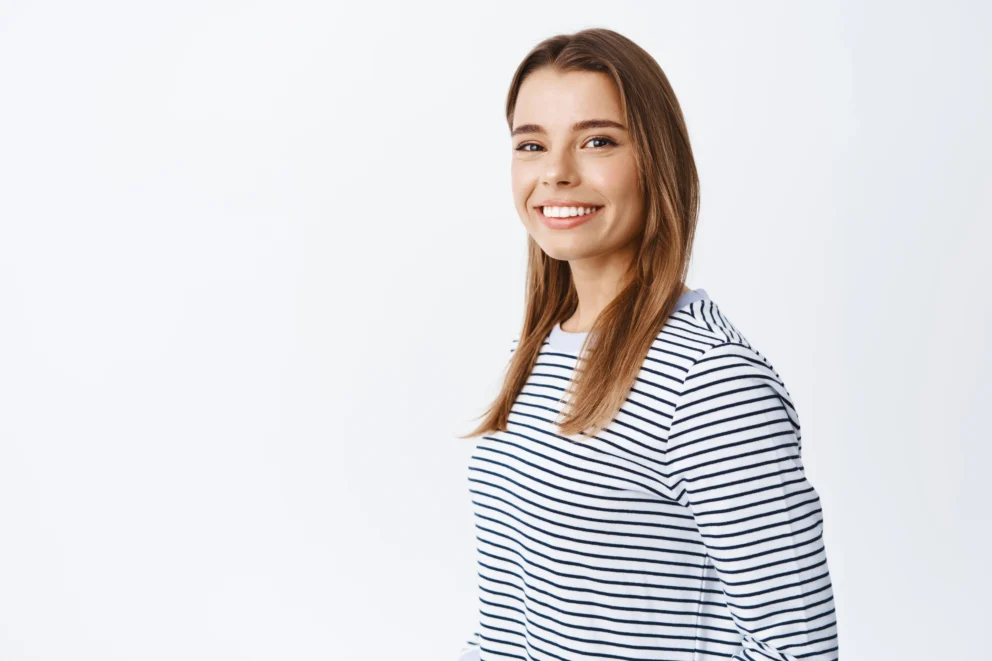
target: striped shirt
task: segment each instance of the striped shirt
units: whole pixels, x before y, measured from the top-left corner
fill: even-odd
[[[823,534],[823,515],[818,494],[803,472],[799,418],[784,383],[769,361],[749,344],[702,288],[685,293],[654,342],[618,415],[592,440],[559,434],[555,421],[586,333],[568,333],[556,325],[543,343],[538,360],[511,409],[507,431],[478,437],[467,471],[477,542],[479,623],[463,650],[463,659],[717,661],[838,659],[838,632]]]

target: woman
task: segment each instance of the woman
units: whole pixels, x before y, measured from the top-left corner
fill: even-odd
[[[799,419],[786,387],[770,362],[740,332],[705,291],[684,286],[698,209],[698,178],[681,109],[664,73],[649,54],[613,30],[591,29],[542,41],[521,63],[511,84],[506,111],[512,142],[512,184],[516,208],[530,238],[524,327],[513,343],[503,389],[472,436],[479,436],[468,470],[478,542],[479,625],[463,651],[463,659],[824,660],[838,658],[838,636],[818,493],[804,476]]]

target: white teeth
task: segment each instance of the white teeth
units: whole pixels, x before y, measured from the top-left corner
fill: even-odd
[[[601,207],[553,207],[545,206],[542,209],[545,216],[552,217],[567,217],[585,215],[599,209]]]

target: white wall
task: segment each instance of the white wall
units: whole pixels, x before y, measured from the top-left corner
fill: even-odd
[[[474,537],[467,491],[468,432],[492,396],[521,315],[525,236],[511,201],[504,99],[513,69],[531,46],[551,34],[602,25],[643,44],[665,69],[683,105],[701,173],[703,203],[690,287],[703,287],[783,376],[800,411],[807,473],[821,494],[844,660],[976,658],[987,648],[990,436],[981,408],[991,400],[989,223],[992,213],[989,4],[977,2],[711,3],[393,3],[343,7],[323,2],[0,2],[0,658],[11,661],[451,659],[476,624]]]

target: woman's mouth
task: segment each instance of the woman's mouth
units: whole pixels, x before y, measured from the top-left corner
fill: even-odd
[[[542,223],[550,229],[569,229],[580,225],[597,216],[603,207],[592,207],[590,212],[575,215],[561,216],[551,216],[545,215],[545,209],[551,209],[548,207],[539,207],[535,207]],[[583,209],[579,211],[587,211],[587,209]]]

